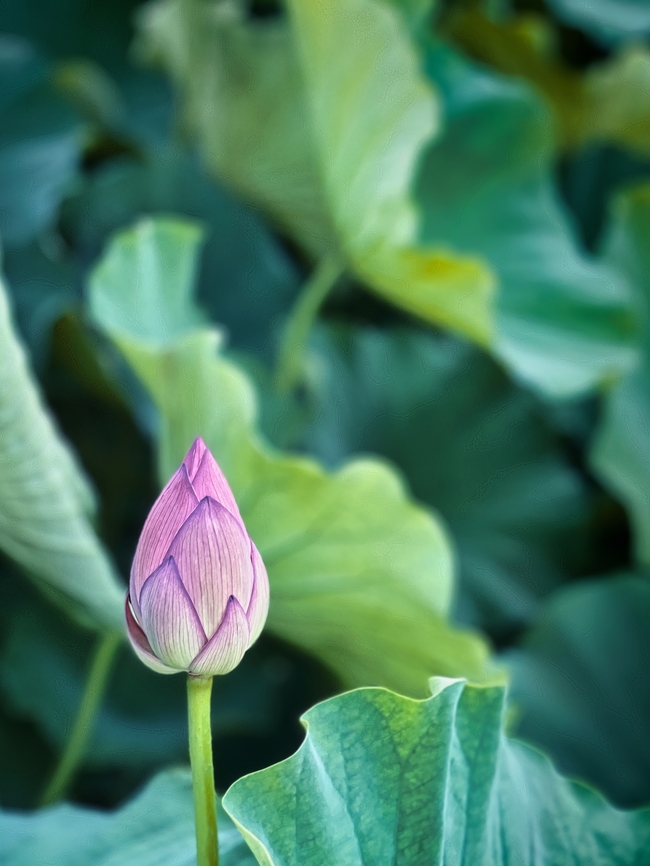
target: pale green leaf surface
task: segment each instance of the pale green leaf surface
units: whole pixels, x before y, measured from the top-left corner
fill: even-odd
[[[198,138],[204,158],[213,171],[255,203],[264,207],[315,256],[336,245],[332,224],[325,207],[296,57],[285,22],[251,22],[244,19],[242,4],[235,2],[211,3],[192,0],[163,0],[147,5],[138,18],[139,29],[138,52],[149,62],[163,66],[172,76],[181,93],[183,116],[188,129]]]
[[[131,324],[131,311],[137,308],[137,287],[148,282],[136,270],[162,246],[169,250],[184,242],[196,252],[196,234],[192,239],[184,224],[162,220],[141,223],[116,238],[91,280],[91,309],[96,322],[106,328],[149,390],[160,413],[160,478],[166,480],[179,464],[195,436],[201,435],[218,459],[238,499],[245,522],[266,563],[271,584],[271,607],[267,625],[273,632],[322,658],[349,684],[383,684],[414,694],[423,694],[430,671],[448,673],[463,671],[473,679],[486,676],[486,649],[477,637],[455,629],[446,620],[452,592],[452,556],[447,537],[438,520],[409,500],[399,478],[387,465],[375,460],[356,460],[330,475],[312,460],[272,453],[255,434],[256,399],[250,383],[241,371],[218,354],[219,333],[211,327],[194,328],[168,342],[137,339],[144,326]],[[189,270],[180,266],[186,255],[179,255],[179,268],[167,278],[179,280],[178,292],[185,295]],[[126,260],[124,249],[147,246],[148,253]],[[102,310],[118,311],[124,305],[124,319],[102,319]],[[172,313],[161,304],[162,326]]]
[[[434,696],[419,703],[380,689],[360,689],[319,704],[305,715],[306,741],[295,755],[281,763],[238,780],[225,795],[223,805],[240,828],[262,866],[321,866],[327,862],[341,866],[424,866],[443,862],[449,866],[638,866],[646,862],[650,833],[650,810],[625,813],[612,808],[599,795],[558,775],[545,757],[522,744],[504,738],[501,728],[504,694],[500,688],[471,687],[460,681],[433,680]]]
[[[44,404],[31,371],[23,348],[14,330],[6,290],[0,283],[0,548],[24,568],[48,594],[53,595],[73,614],[94,627],[123,629],[123,591],[110,561],[91,525],[92,494],[74,457],[58,432]]]
[[[497,333],[494,349],[516,376],[539,390],[561,397],[584,392],[621,374],[634,360],[636,334],[629,287],[622,273],[605,262],[595,261],[579,250],[553,186],[551,121],[544,107],[523,84],[482,69],[439,44],[429,44],[425,68],[440,89],[447,122],[444,134],[424,153],[416,191],[423,212],[422,241],[447,243],[460,251],[480,255],[490,264],[498,278]]]
[[[14,866],[195,866],[196,852],[191,778],[189,770],[178,768],[158,775],[129,803],[112,813],[65,804],[30,813],[13,812],[0,810],[0,862]],[[238,831],[219,808],[219,836],[222,866],[254,866],[254,860]]]
[[[646,805],[650,800],[650,683],[647,673],[650,656],[650,581],[647,574],[618,574],[570,585],[554,593],[540,611],[539,621],[523,636],[518,646],[508,651],[504,659],[512,671],[511,701],[514,707],[517,734],[547,750],[559,764],[563,772],[588,780],[619,804],[627,806]]]
[[[325,194],[343,244],[353,256],[361,256],[386,240],[395,245],[408,244],[413,238],[418,218],[408,193],[418,153],[439,130],[437,95],[419,70],[419,57],[397,9],[382,0],[326,0],[320,3],[290,0],[289,7],[292,31],[301,65]]]
[[[634,530],[634,542],[637,558],[646,565],[650,562],[650,277],[650,186],[640,186],[618,201],[611,230],[605,244],[605,256],[627,274],[636,292],[636,301],[644,323],[644,331],[641,360],[637,367],[607,394],[601,424],[592,447],[591,462],[600,477],[621,499],[629,511]]]
[[[121,235],[121,243],[112,245],[113,255],[101,261],[96,270],[96,279],[110,283],[120,279],[124,273],[131,274],[136,282],[116,297],[107,293],[96,293],[93,299],[93,313],[111,333],[123,333],[134,337],[146,345],[160,346],[191,329],[202,320],[191,301],[196,275],[196,249],[203,236],[198,226],[188,221],[176,223],[176,231],[164,233],[164,242],[160,242],[159,224],[151,220],[140,223],[139,235],[125,233]]]
[[[321,3],[293,0],[288,5],[297,53],[300,58],[324,192],[339,237],[354,270],[372,287],[393,301],[426,318],[453,327],[484,343],[492,339],[492,276],[476,259],[453,256],[448,245],[435,241],[428,247],[418,246],[418,214],[410,194],[418,160],[424,147],[440,133],[439,104],[436,92],[420,70],[420,56],[399,10],[382,0],[329,0]]]

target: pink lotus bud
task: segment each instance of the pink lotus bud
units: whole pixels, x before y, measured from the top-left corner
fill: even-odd
[[[227,673],[239,664],[245,652],[259,636],[267,616],[269,601],[268,578],[261,557],[246,530],[230,487],[214,458],[199,437],[154,504],[144,525],[134,557],[126,606],[126,617],[129,636],[136,653],[145,664],[161,673],[187,672],[207,676]]]

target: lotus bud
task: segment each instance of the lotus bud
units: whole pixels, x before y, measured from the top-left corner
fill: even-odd
[[[142,661],[155,671],[169,674],[184,671],[197,676],[209,676],[227,673],[239,664],[245,652],[259,636],[267,616],[269,601],[268,577],[260,555],[247,532],[232,492],[219,466],[202,440],[198,438],[154,504],[144,525],[134,556],[126,605],[127,630],[134,650]]]

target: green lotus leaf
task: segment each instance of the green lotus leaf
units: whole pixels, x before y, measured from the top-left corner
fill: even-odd
[[[585,392],[620,375],[634,360],[636,335],[627,284],[620,274],[580,251],[553,185],[551,116],[525,85],[476,66],[428,37],[401,5],[374,0],[312,4],[298,0],[288,3],[290,30],[282,17],[269,23],[247,20],[237,3],[180,4],[177,0],[163,0],[147,8],[141,28],[141,50],[166,67],[181,89],[188,127],[198,137],[209,164],[246,195],[267,209],[316,257],[334,253],[370,288],[415,315],[450,328],[492,348],[517,377],[544,392],[565,396]],[[273,73],[259,69],[268,52]]]
[[[136,46],[139,53],[148,63],[163,66],[172,76],[182,95],[182,112],[186,124],[199,141],[207,165],[227,183],[264,208],[314,255],[319,256],[337,244],[331,220],[326,210],[297,60],[285,21],[253,24],[245,20],[242,7],[236,3],[202,3],[167,0],[144,7],[138,19],[140,36]]]
[[[414,866],[443,862],[455,866],[503,866],[514,863],[524,866],[585,866],[642,863],[650,840],[650,810],[626,813],[614,809],[594,791],[560,777],[542,754],[503,736],[501,728],[504,698],[503,689],[468,686],[463,682],[435,678],[432,682],[434,696],[419,703],[380,689],[362,689],[331,699],[313,708],[303,718],[308,735],[298,753],[283,762],[239,780],[227,792],[222,803],[241,830],[261,866],[320,866],[324,863],[351,866],[392,864]]]
[[[495,352],[507,365],[514,376],[541,391],[561,397],[579,394],[620,376],[634,362],[638,336],[628,283],[620,270],[588,256],[579,249],[554,187],[552,138],[548,111],[525,85],[472,64],[442,45],[430,43],[426,50],[426,70],[439,88],[447,120],[445,134],[431,144],[423,156],[416,191],[422,210],[422,241],[445,243],[462,252],[480,256],[491,265],[498,281]]]
[[[30,813],[0,810],[0,861],[17,866],[102,866],[113,863],[123,866],[189,866],[196,860],[196,850],[191,777],[188,769],[174,769],[158,775],[132,800],[114,812],[103,813],[95,809],[65,804]],[[219,837],[222,866],[254,866],[255,861],[239,833],[219,808]]]
[[[123,631],[124,591],[113,566],[92,526],[93,495],[79,464],[57,429],[44,403],[24,350],[13,325],[7,292],[0,282],[0,416],[2,420],[2,435],[0,439],[0,548],[20,565],[48,595],[53,597],[86,625]]]

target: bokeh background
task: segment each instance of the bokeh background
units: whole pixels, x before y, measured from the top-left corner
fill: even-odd
[[[256,431],[275,448],[314,457],[332,471],[357,454],[375,454],[397,471],[415,501],[438,514],[456,563],[450,621],[481,635],[511,677],[509,730],[547,751],[562,771],[594,784],[619,806],[640,806],[650,801],[650,584],[650,385],[646,325],[650,258],[650,3],[606,0],[396,2],[409,59],[386,69],[376,91],[362,89],[381,62],[373,44],[356,55],[343,36],[313,134],[322,147],[306,141],[306,94],[322,69],[301,80],[297,48],[276,0],[202,3],[58,0],[0,2],[0,225],[7,293],[33,375],[61,434],[70,444],[97,495],[96,532],[125,581],[138,534],[159,486],[159,410],[90,305],[90,274],[113,234],[152,214],[195,219],[204,233],[196,284],[197,316],[221,329],[224,356],[252,381],[260,404]],[[29,809],[37,803],[69,734],[96,639],[63,598],[44,595],[6,541],[0,568],[0,804]],[[215,689],[213,725],[217,788],[292,754],[303,738],[299,714],[347,685],[327,657],[271,630]],[[118,805],[160,768],[186,761],[184,678],[159,677],[142,667],[125,644],[119,650],[85,758],[69,792],[73,801],[105,807]],[[394,85],[397,101],[405,68],[426,82],[431,118],[402,131],[403,115],[384,117],[381,90]],[[418,223],[406,240],[414,261],[394,258],[399,211],[407,198]],[[336,263],[317,303],[295,306],[323,272],[323,262]],[[330,96],[346,77],[362,90],[361,107],[347,104]],[[385,178],[402,178],[402,190],[383,201],[375,192]],[[361,118],[345,147],[332,138],[351,118]],[[461,314],[449,300],[456,291],[468,293]],[[383,682],[375,669],[364,684]]]

